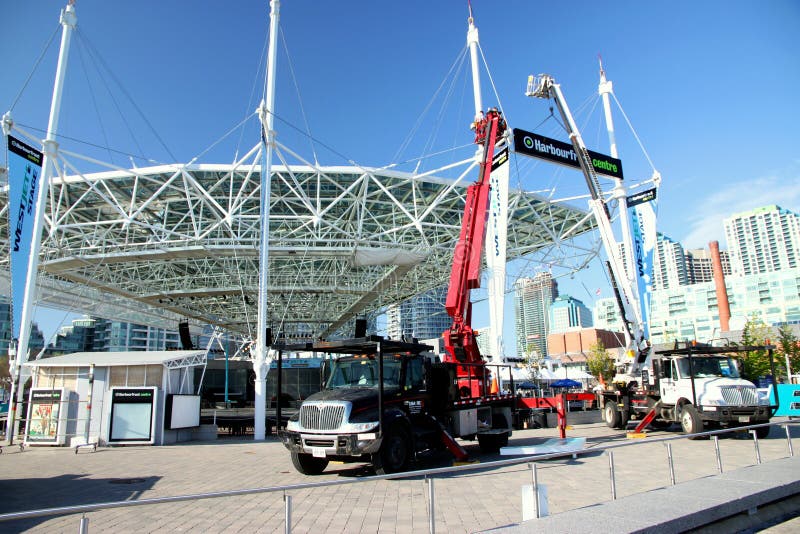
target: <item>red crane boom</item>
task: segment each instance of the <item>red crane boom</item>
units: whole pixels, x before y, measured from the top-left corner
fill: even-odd
[[[460,236],[455,250],[446,303],[446,311],[453,319],[453,325],[443,334],[446,353],[444,357],[446,362],[454,363],[477,364],[484,363],[477,346],[476,337],[471,325],[472,305],[470,298],[471,290],[480,287],[481,254],[483,249],[488,208],[492,163],[497,142],[506,130],[506,124],[500,112],[491,108],[484,117],[475,124],[475,143],[484,145],[483,157],[478,180],[467,188],[467,192]],[[470,375],[468,368],[463,368],[458,375]]]

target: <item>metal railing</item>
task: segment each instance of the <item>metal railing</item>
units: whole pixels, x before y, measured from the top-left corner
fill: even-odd
[[[343,480],[336,480],[279,486],[263,487],[142,499],[133,501],[120,501],[42,509],[19,512],[0,514],[0,522],[50,516],[82,513],[78,531],[83,534],[88,533],[89,523],[85,513],[115,508],[122,508],[226,497],[283,492],[285,533],[290,533],[292,529],[292,497],[287,492],[327,487],[394,479],[403,479],[423,477],[427,492],[428,529],[431,534],[435,534],[435,519],[436,515],[434,481],[435,476],[479,470],[485,471],[504,467],[527,464],[530,468],[533,493],[534,513],[536,519],[540,517],[539,501],[540,497],[536,462],[605,452],[608,458],[610,490],[611,499],[615,501],[617,497],[613,450],[621,448],[663,442],[666,446],[671,486],[676,484],[671,442],[684,439],[713,437],[717,462],[717,473],[723,472],[718,436],[727,433],[747,431],[752,435],[756,464],[762,464],[756,428],[779,426],[784,428],[789,458],[794,456],[789,427],[800,424],[800,421],[784,421],[716,430],[693,434],[684,434],[602,445],[596,447],[481,463],[429,469]]]

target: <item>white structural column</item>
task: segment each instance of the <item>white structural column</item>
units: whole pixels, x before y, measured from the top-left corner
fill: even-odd
[[[467,41],[470,52],[473,84],[473,91],[475,111],[475,122],[481,119],[483,110],[482,105],[482,100],[477,49],[479,41],[479,36],[477,28],[475,27],[470,6],[470,16],[468,20],[468,26]]]
[[[633,289],[635,297],[638,297],[634,259],[635,252],[633,248],[631,233],[630,217],[627,207],[625,190],[622,179],[616,178],[612,197],[617,201],[619,211],[622,239],[625,251],[625,255],[623,259],[626,273],[626,279],[629,285]],[[602,99],[610,149],[610,156],[619,159],[615,136],[613,118],[611,113],[609,96],[613,91],[612,81],[607,81],[601,61],[600,66],[600,80],[598,91]],[[618,249],[616,254],[621,254]]]
[[[254,440],[266,440],[266,380],[271,360],[268,356],[268,350],[266,337],[267,321],[267,312],[269,241],[269,224],[271,192],[271,167],[274,142],[274,103],[278,24],[280,4],[279,0],[271,0],[269,50],[266,77],[265,98],[258,111],[262,125],[263,159],[261,178],[261,195],[260,218],[261,224],[260,239],[259,288],[256,342],[256,352],[254,361],[255,381]]]
[[[502,340],[504,325],[505,282],[508,197],[508,163],[495,170],[490,176],[491,184],[489,196],[489,219],[486,231],[485,248],[488,276],[487,284],[489,304],[490,333],[489,348],[492,363],[499,363],[503,361],[504,349]],[[470,53],[473,83],[473,92],[475,108],[475,122],[483,118],[483,109],[477,48],[479,44],[479,35],[470,12],[467,40]],[[483,148],[481,144],[476,151],[476,160],[479,164],[484,159]],[[504,137],[505,132],[499,132]]]
[[[70,3],[61,11],[60,20],[63,29],[46,136],[43,142],[43,154],[42,174],[39,184],[36,200],[32,231],[33,240],[29,255],[20,328],[20,335],[17,346],[17,355],[12,371],[15,377],[12,382],[11,399],[16,395],[16,407],[20,407],[23,396],[23,388],[18,384],[23,364],[27,361],[28,350],[33,316],[33,303],[35,296],[41,237],[49,183],[55,167],[54,163],[58,150],[58,144],[56,140],[63,88],[72,33],[76,25],[77,21],[74,5]],[[9,443],[13,443],[13,436],[19,425],[19,418],[14,410],[10,410],[7,427],[7,435]]]

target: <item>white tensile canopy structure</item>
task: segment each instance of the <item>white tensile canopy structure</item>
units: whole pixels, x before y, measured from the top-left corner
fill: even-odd
[[[260,169],[257,152],[238,164],[212,165],[175,165],[53,177],[51,184],[40,257],[40,305],[173,329],[184,318],[254,337],[258,289]],[[291,340],[327,337],[354,317],[379,313],[384,307],[447,282],[460,226],[465,187],[472,181],[472,165],[466,164],[463,179],[448,179],[357,167],[273,166],[271,184],[268,325]],[[563,246],[572,237],[592,229],[584,211],[552,203],[537,195],[511,190],[509,198],[508,260],[523,256],[548,264],[578,260],[576,254],[592,255],[594,250],[580,251],[569,245],[570,258],[564,258]],[[7,188],[0,189],[0,243],[8,247]],[[0,280],[9,282],[8,255],[0,258]],[[67,168],[75,168],[75,157],[60,153]]]

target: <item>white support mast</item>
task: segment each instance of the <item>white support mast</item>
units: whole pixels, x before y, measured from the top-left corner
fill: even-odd
[[[268,349],[266,336],[268,307],[267,303],[268,287],[269,229],[271,174],[271,167],[275,133],[273,129],[274,118],[275,74],[276,70],[277,38],[280,4],[280,0],[271,0],[270,25],[270,36],[266,77],[265,96],[258,111],[262,126],[263,159],[261,176],[260,215],[261,232],[260,237],[259,290],[255,358],[253,363],[255,378],[254,441],[266,440],[266,380],[271,360],[268,356]]]
[[[625,277],[633,294],[633,298],[639,299],[634,262],[634,249],[631,235],[630,216],[627,208],[626,193],[622,178],[614,178],[613,197],[617,203],[620,219],[621,233],[625,254],[618,250],[614,251],[621,259],[624,265]],[[604,69],[600,58],[600,80],[598,91],[602,99],[606,124],[610,147],[610,156],[619,159],[615,136],[613,120],[610,105],[609,95],[613,93],[613,85],[611,81],[607,81]],[[623,329],[626,337],[626,345],[630,344],[628,329]]]
[[[475,112],[474,121],[479,121],[483,115],[482,96],[481,91],[479,67],[477,49],[479,42],[479,36],[478,31],[474,24],[474,20],[472,15],[471,4],[470,6],[470,15],[468,21],[468,26],[467,41],[470,53],[471,65],[472,70],[473,90]]]
[[[42,173],[37,194],[32,229],[33,240],[28,261],[19,337],[15,362],[12,368],[13,377],[11,389],[12,404],[16,393],[15,409],[9,410],[7,426],[7,437],[9,444],[13,443],[13,437],[19,426],[19,419],[16,415],[16,407],[20,406],[23,399],[23,389],[20,379],[22,366],[27,360],[27,356],[33,316],[33,302],[35,298],[37,276],[46,199],[58,152],[57,131],[63,90],[72,32],[77,24],[77,17],[71,0],[68,5],[61,11],[60,20],[62,27],[62,35],[46,137],[43,143],[43,154]]]
[[[491,173],[491,186],[489,196],[489,219],[486,231],[485,252],[488,275],[487,285],[491,336],[488,345],[492,363],[502,363],[504,355],[503,336],[506,269],[506,246],[508,199],[508,165],[506,164]],[[479,34],[475,25],[470,4],[470,15],[468,21],[467,41],[470,52],[476,123],[484,117],[483,109],[478,58]],[[479,145],[475,157],[477,162],[483,161],[483,146]],[[505,138],[505,131],[500,134]]]

